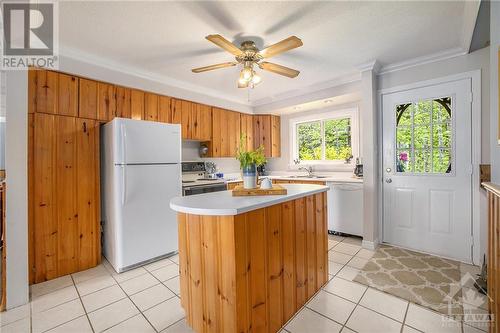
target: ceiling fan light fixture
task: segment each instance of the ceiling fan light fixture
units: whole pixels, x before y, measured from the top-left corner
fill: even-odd
[[[255,85],[259,84],[262,80],[262,79],[255,71],[252,77],[251,82]]]

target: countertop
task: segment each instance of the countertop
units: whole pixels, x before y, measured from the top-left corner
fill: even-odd
[[[317,175],[323,176],[323,178],[314,178],[298,177],[294,177],[290,174],[272,174],[264,176],[258,178],[265,178],[285,180],[293,180],[307,182],[316,182],[320,181],[324,182],[345,183],[363,183],[363,179],[355,177],[352,173],[344,172],[326,173],[322,173],[318,172]],[[241,182],[241,176],[237,175],[230,175],[226,180],[227,183]],[[303,173],[293,173],[293,175],[300,175]]]
[[[303,184],[282,184],[289,192],[285,195],[252,196],[242,197],[233,197],[231,191],[226,191],[214,192],[190,196],[180,197],[173,198],[170,202],[170,208],[178,212],[197,215],[224,216],[236,215],[263,208],[299,198],[304,197],[323,192],[328,191],[328,187],[323,185]]]

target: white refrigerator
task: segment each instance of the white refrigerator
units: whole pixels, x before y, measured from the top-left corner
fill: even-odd
[[[181,196],[182,189],[181,178],[181,125],[119,118],[115,119],[101,127],[101,140],[102,209],[103,231],[103,254],[117,272],[122,272],[152,261],[174,254],[178,249],[177,220],[175,212],[168,207],[172,197]]]

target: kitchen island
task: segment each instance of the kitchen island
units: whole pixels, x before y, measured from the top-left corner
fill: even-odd
[[[188,324],[197,332],[276,332],[328,281],[327,211],[326,186],[305,184],[284,184],[288,191],[288,195],[248,197],[233,197],[230,190],[172,199],[169,206],[178,213],[179,252],[181,303],[185,311]]]

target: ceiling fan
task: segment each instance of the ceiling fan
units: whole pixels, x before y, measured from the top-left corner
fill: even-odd
[[[258,49],[253,41],[246,41],[242,42],[240,47],[238,47],[220,35],[216,34],[206,36],[206,39],[210,41],[225,50],[234,55],[236,61],[228,62],[202,67],[192,69],[192,72],[199,73],[222,68],[231,67],[242,64],[242,69],[238,81],[238,88],[252,88],[262,81],[261,77],[254,71],[254,65],[259,67],[260,69],[268,71],[291,78],[297,77],[300,72],[296,70],[280,65],[261,60],[272,57],[303,45],[302,40],[295,36],[291,36],[262,50]]]

